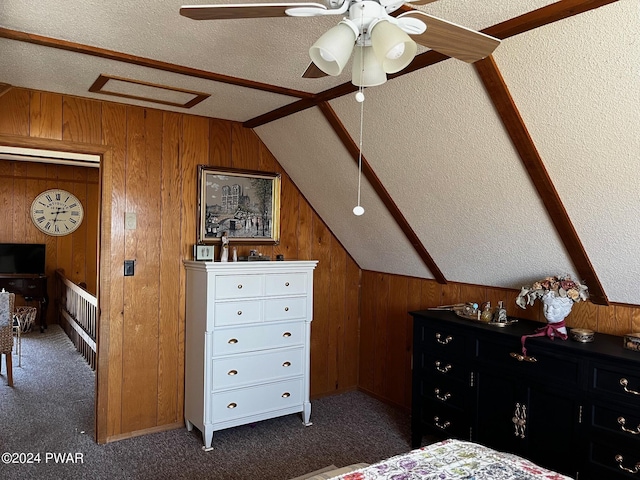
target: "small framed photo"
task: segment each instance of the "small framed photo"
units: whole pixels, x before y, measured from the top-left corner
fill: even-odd
[[[254,244],[258,245],[269,244],[278,245],[280,238],[280,207],[281,175],[276,173],[233,169],[215,168],[204,165],[198,165],[198,212],[196,241],[200,244],[221,244],[221,238],[224,233],[234,244]]]
[[[194,245],[194,259],[197,261],[214,261],[215,255],[215,245]]]

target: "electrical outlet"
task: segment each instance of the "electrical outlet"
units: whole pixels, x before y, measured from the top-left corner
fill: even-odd
[[[134,274],[134,270],[135,260],[125,260],[124,263],[124,276],[133,276]]]
[[[135,230],[137,226],[137,217],[135,212],[126,212],[125,215],[125,229],[128,230]]]

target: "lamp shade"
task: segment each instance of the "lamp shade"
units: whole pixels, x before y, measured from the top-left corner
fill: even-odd
[[[417,51],[417,45],[404,31],[397,26],[385,20],[375,23],[372,29],[371,36],[372,48],[378,60],[382,65],[383,70],[387,73],[396,73],[408,66],[414,58]]]
[[[352,83],[357,86],[368,87],[377,86],[386,82],[387,78],[381,64],[375,55],[371,46],[363,46],[357,45],[355,48],[352,75]]]
[[[309,55],[316,66],[325,73],[332,76],[339,75],[348,61],[353,50],[357,36],[357,30],[346,22],[348,20],[343,20],[337,25],[326,32],[316,41],[309,51]]]

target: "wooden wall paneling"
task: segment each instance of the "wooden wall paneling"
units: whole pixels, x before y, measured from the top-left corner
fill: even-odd
[[[590,302],[580,302],[573,305],[571,312],[566,319],[566,324],[572,328],[582,328],[591,329],[597,331],[598,307]],[[546,321],[542,312],[542,306],[540,305],[539,309],[541,321]]]
[[[424,300],[422,296],[422,287],[424,280],[409,277],[408,279],[406,296],[407,300],[405,316],[406,316],[405,344],[404,347],[406,352],[408,352],[408,364],[404,363],[402,372],[405,378],[403,395],[403,399],[401,405],[407,409],[411,407],[412,391],[411,364],[412,360],[413,344],[413,318],[408,312],[412,311],[423,310]],[[437,282],[432,282],[438,286]]]
[[[87,198],[85,216],[87,225],[86,238],[87,252],[86,263],[86,273],[85,282],[87,291],[94,295],[97,295],[98,273],[99,230],[100,214],[100,188],[98,182],[91,179],[91,174],[98,174],[100,170],[93,168],[88,172],[89,174],[87,181]]]
[[[346,325],[345,309],[346,295],[346,252],[336,240],[332,238],[330,260],[331,264],[330,268],[329,307],[327,320],[328,330],[328,340],[327,349],[328,353],[327,364],[327,383],[329,391],[337,392],[343,389],[341,383],[345,352],[344,336]]]
[[[631,309],[631,331],[626,333],[637,332],[635,333],[640,332],[640,308],[636,307],[630,307]]]
[[[102,187],[103,215],[102,226],[108,225],[111,234],[106,238],[104,228],[102,233],[100,294],[101,314],[100,329],[103,333],[100,338],[109,340],[99,343],[98,365],[108,364],[108,371],[98,369],[98,407],[103,414],[97,416],[101,420],[106,419],[106,425],[98,425],[98,432],[103,431],[105,441],[122,433],[122,413],[123,365],[122,358],[124,349],[123,338],[125,333],[124,318],[124,288],[123,265],[125,257],[125,242],[124,219],[126,208],[126,193],[125,189],[127,150],[126,145],[127,123],[127,107],[118,104],[110,103],[103,106],[103,144],[111,147],[109,162],[102,166]],[[108,345],[108,351],[99,350]]]
[[[421,294],[422,302],[421,309],[439,306],[444,304],[443,299],[442,285],[436,281],[431,279],[426,279],[421,282]]]
[[[343,339],[344,343],[344,351],[342,359],[339,363],[339,367],[341,370],[341,386],[343,390],[354,388],[358,387],[359,361],[360,312],[360,294],[361,270],[351,257],[347,254],[346,259],[346,275],[345,290],[346,294],[344,315],[345,319],[345,323]]]
[[[87,218],[87,214],[90,207],[87,196],[86,169],[77,167],[75,176],[78,181],[72,184],[70,190],[78,199],[82,204],[85,216],[81,224],[76,231],[71,234],[72,246],[72,262],[71,279],[75,284],[86,283],[87,273],[86,262],[87,264],[87,233],[89,229],[97,227],[95,223],[90,225]]]
[[[62,140],[62,95],[53,93],[34,91],[30,91],[30,136],[35,137]]]
[[[297,233],[298,237],[298,248],[297,257],[301,260],[320,260],[313,257],[313,250],[312,246],[313,242],[313,219],[315,214],[308,202],[300,195],[298,203],[298,229]]]
[[[17,239],[26,239],[28,227],[32,227],[29,217],[25,212],[30,211],[32,198],[27,194],[27,180],[23,177],[14,177],[13,182],[12,191],[13,199],[10,212],[13,214],[12,231],[12,241],[17,241]]]
[[[179,382],[178,368],[178,331],[181,308],[176,290],[176,282],[182,269],[180,229],[182,180],[180,158],[180,142],[182,126],[182,115],[174,113],[163,113],[162,159],[160,225],[160,273],[159,278],[160,286],[158,361],[159,378],[158,383],[158,416],[157,421],[159,425],[177,422],[183,416],[178,404],[178,392],[182,387]]]
[[[374,382],[373,387],[375,393],[383,398],[388,399],[387,393],[385,389],[386,385],[386,377],[389,373],[387,366],[387,360],[386,353],[390,327],[389,322],[389,290],[390,276],[382,273],[376,273],[375,278],[375,296],[373,300],[375,304],[374,326],[375,332],[373,346],[376,353],[372,366],[374,374]]]
[[[196,239],[197,205],[197,165],[207,163],[211,146],[209,136],[210,130],[208,121],[202,118],[184,115],[182,121],[180,152],[181,171],[182,173],[181,190],[180,237],[181,259],[193,258],[192,249]],[[178,323],[178,362],[177,366],[179,386],[177,403],[179,412],[182,412],[184,404],[184,355],[185,333],[185,307],[186,273],[182,265],[180,271],[178,295],[179,312]]]
[[[359,351],[359,375],[358,386],[365,391],[374,392],[374,380],[373,365],[376,357],[375,342],[376,335],[375,320],[375,311],[376,305],[374,301],[376,292],[376,278],[374,272],[362,270],[360,302],[360,328]]]
[[[407,344],[408,304],[409,277],[397,275],[390,275],[389,280],[388,334],[386,343],[385,362],[386,372],[385,377],[386,383],[385,387],[386,397],[390,402],[398,406],[404,406],[407,379],[406,377],[407,365],[410,369],[411,363],[410,354],[411,350]]]
[[[13,176],[13,162],[5,160],[0,160],[0,226],[0,242],[11,242],[13,238],[14,225],[16,216],[13,204],[16,198],[15,191],[15,180]]]
[[[123,356],[123,407],[122,422],[124,431],[129,432],[157,426],[158,358],[159,239],[161,151],[162,116],[159,112],[136,107],[127,107],[127,116],[126,207],[126,211],[137,213],[137,229],[125,231],[125,259],[135,260],[135,275],[125,278],[125,328]]]
[[[210,145],[208,163],[210,165],[228,168],[232,167],[232,159],[231,144],[232,146],[231,122],[225,120],[211,119],[209,122],[210,129],[209,138]]]
[[[101,127],[102,129],[101,114],[102,102],[75,97],[68,96],[64,96],[62,109],[63,129],[62,136],[63,140],[93,144],[100,144],[102,137]]]
[[[329,322],[331,282],[331,234],[320,218],[314,215],[312,223],[313,233],[312,258],[318,260],[318,264],[314,272],[314,315],[311,327],[311,395],[316,396],[330,392],[331,388],[328,384],[328,347],[330,326]]]
[[[253,130],[242,127],[242,125],[234,122],[231,127],[232,139],[231,149],[232,153],[232,167],[238,169],[259,170],[260,154],[260,143],[259,139]]]
[[[9,91],[0,97],[0,126],[0,134],[27,136],[29,135],[29,91],[18,88],[13,88]]]

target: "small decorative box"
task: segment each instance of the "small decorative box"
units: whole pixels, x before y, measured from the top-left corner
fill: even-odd
[[[570,330],[572,339],[582,343],[586,343],[593,342],[594,338],[594,331],[589,329],[574,328]]]
[[[636,351],[640,351],[640,333],[629,333],[624,336],[624,342],[623,346],[627,349]]]

